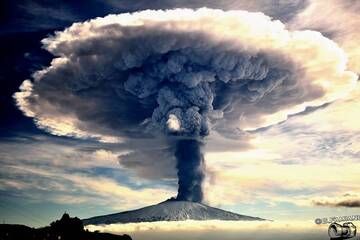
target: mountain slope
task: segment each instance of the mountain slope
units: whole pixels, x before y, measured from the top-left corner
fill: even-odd
[[[108,215],[94,217],[82,220],[85,225],[90,225],[118,223],[150,222],[159,221],[181,221],[190,219],[193,220],[231,220],[235,221],[239,220],[244,221],[265,220],[264,219],[242,215],[211,207],[204,204],[194,202],[182,201],[173,201],[169,200],[164,202],[135,210],[122,212]]]

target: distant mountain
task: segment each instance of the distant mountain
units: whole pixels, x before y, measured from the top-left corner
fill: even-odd
[[[22,225],[0,224],[0,239],[3,240],[65,240],[131,240],[131,237],[127,235],[116,235],[107,233],[91,232],[84,230],[82,221],[78,218],[70,218],[69,214],[64,214],[61,219],[51,223],[50,226],[36,229],[32,228]]]
[[[198,220],[221,220],[244,221],[257,221],[266,220],[260,218],[242,215],[235,213],[211,207],[201,203],[184,201],[168,200],[164,202],[135,210],[122,212],[113,214],[94,217],[82,220],[85,225],[91,225],[121,223],[151,222],[160,221],[169,221]]]

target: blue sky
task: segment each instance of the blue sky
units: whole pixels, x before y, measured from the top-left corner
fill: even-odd
[[[84,122],[79,128],[67,125],[70,118],[67,112],[52,114],[47,105],[42,105],[19,109],[13,96],[23,82],[35,72],[50,66],[54,56],[42,47],[41,41],[57,30],[61,31],[75,22],[80,22],[97,17],[149,9],[170,9],[180,7],[198,8],[203,7],[261,12],[275,19],[280,19],[289,31],[308,29],[318,31],[335,43],[329,45],[329,49],[341,49],[344,53],[335,64],[342,72],[342,61],[346,62],[346,70],[355,75],[360,72],[358,34],[355,30],[360,26],[360,21],[353,9],[359,9],[360,5],[356,4],[350,9],[347,1],[251,1],[182,1],[136,1],[90,1],[85,5],[60,1],[49,4],[31,0],[16,2],[5,1],[0,8],[5,14],[0,20],[0,65],[1,98],[0,103],[0,220],[11,223],[20,223],[36,226],[45,225],[66,211],[82,218],[132,209],[160,202],[177,195],[177,179],[174,158],[169,152],[167,141],[162,138],[131,137],[126,125],[108,130],[106,124]],[[349,91],[342,90],[344,81],[335,81],[338,76],[334,77],[321,56],[327,56],[326,51],[319,47],[319,56],[310,58],[296,55],[300,61],[306,60],[305,70],[312,64],[321,67],[311,72],[311,77],[326,81],[335,78],[333,85],[325,86],[331,96],[336,95],[336,99],[332,99],[323,106],[290,113],[286,121],[278,116],[269,116],[267,125],[259,127],[254,119],[244,117],[238,120],[250,131],[241,132],[241,137],[233,133],[214,131],[207,137],[205,148],[206,177],[204,181],[205,202],[210,205],[249,215],[278,220],[310,220],[320,217],[357,214],[360,206],[359,182],[360,158],[359,132],[360,100],[359,86],[355,83]],[[316,14],[319,10],[333,13],[333,20]],[[249,116],[258,116],[249,110]],[[31,110],[36,113],[29,118]],[[138,111],[134,119],[143,112]],[[63,40],[59,38],[50,43]],[[40,117],[49,116],[44,120]]]

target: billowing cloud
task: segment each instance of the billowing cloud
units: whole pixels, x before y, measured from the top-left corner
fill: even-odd
[[[39,126],[55,134],[99,137],[107,140],[122,137],[133,137],[153,132],[154,128],[173,132],[175,118],[179,121],[175,126],[180,128],[178,135],[207,135],[210,128],[221,133],[224,126],[228,128],[255,129],[287,119],[287,115],[303,111],[306,106],[317,106],[343,96],[355,85],[356,75],[346,70],[346,56],[336,44],[316,32],[308,31],[288,32],[280,21],[273,21],[263,14],[240,11],[224,12],[220,10],[201,9],[196,11],[181,9],[165,11],[147,11],[130,14],[113,15],[75,24],[54,36],[43,40],[44,47],[56,57],[49,67],[35,73],[32,81],[26,80],[15,97],[19,108],[28,116],[33,117]],[[252,27],[253,22],[257,22],[257,28]],[[171,114],[170,130],[168,122]]]
[[[306,8],[297,15],[289,24],[292,28],[299,29],[311,29],[323,32],[340,45],[347,53],[349,60],[349,69],[358,73],[360,72],[360,34],[358,30],[360,27],[360,20],[358,16],[358,13],[360,9],[360,2],[352,0],[311,0]],[[323,14],[319,14],[320,11]]]

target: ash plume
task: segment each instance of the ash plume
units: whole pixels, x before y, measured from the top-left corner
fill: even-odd
[[[203,194],[201,186],[205,176],[204,159],[201,149],[202,143],[212,131],[230,139],[242,136],[241,132],[268,126],[286,120],[288,115],[302,112],[308,107],[314,107],[336,100],[351,90],[355,86],[357,75],[346,70],[346,59],[342,50],[333,42],[317,32],[307,31],[288,32],[281,22],[272,20],[263,14],[243,11],[223,11],[203,8],[198,10],[180,9],[164,11],[146,11],[129,14],[112,15],[76,24],[43,40],[44,48],[55,56],[50,66],[33,74],[33,80],[25,80],[14,97],[18,106],[27,116],[32,117],[38,126],[54,134],[86,138],[93,138],[103,141],[125,141],[129,139],[152,138],[165,138],[176,157],[179,188],[177,200],[203,201]]]
[[[202,202],[203,198],[202,183],[205,177],[204,167],[205,167],[204,159],[203,155],[201,151],[201,143],[196,140],[190,140],[181,140],[176,143],[176,148],[175,155],[177,160],[177,164],[176,166],[178,170],[177,174],[178,178],[178,194],[176,198],[178,200],[198,202]]]

